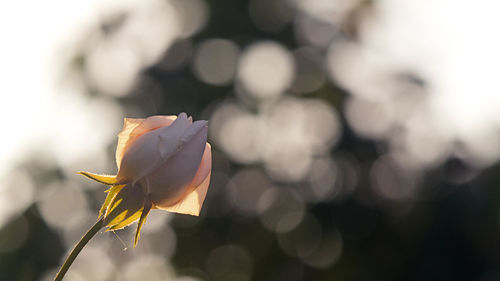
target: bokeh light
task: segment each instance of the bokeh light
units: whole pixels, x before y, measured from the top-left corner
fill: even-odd
[[[302,199],[294,192],[284,188],[273,188],[265,191],[260,198],[258,203],[259,213],[261,213],[260,219],[264,226],[271,231],[279,233],[285,233],[294,229],[302,220],[305,214],[305,205]]]
[[[91,85],[103,92],[120,96],[126,95],[134,85],[137,76],[142,69],[157,61],[167,47],[183,32],[182,28],[193,29],[193,27],[184,27],[181,22],[184,15],[179,15],[171,4],[163,1],[149,0],[148,4],[135,3],[131,5],[123,5],[123,7],[113,7],[113,14],[108,27],[92,37],[87,48],[88,55],[85,60],[85,66]]]
[[[317,219],[316,219],[311,215],[307,215],[302,221],[296,228],[289,232],[283,233],[277,236],[279,245],[286,254],[303,259],[311,255],[319,249],[320,243],[322,239],[322,230],[320,225]]]
[[[35,189],[35,184],[29,174],[25,171],[16,171],[10,174],[10,177],[3,179],[0,191],[1,208],[0,217],[0,226],[8,223],[11,218],[29,206],[35,199],[36,190]]]
[[[207,271],[212,280],[224,281],[223,280],[247,281],[251,280],[252,270],[252,260],[248,252],[240,246],[228,244],[230,245],[224,245],[212,250],[207,259],[206,265]]]
[[[210,84],[219,85],[227,84],[231,82],[235,73],[239,51],[237,45],[230,41],[219,39],[214,39],[204,42],[199,45],[193,61],[194,65],[194,70],[200,80]]]
[[[226,152],[230,156],[237,161],[244,163],[249,163],[261,161],[265,164],[266,171],[276,179],[281,180],[297,180],[305,178],[309,170],[313,157],[327,152],[340,139],[340,123],[334,109],[320,100],[301,100],[287,97],[276,102],[272,110],[262,110],[260,115],[254,114],[234,103],[224,104],[213,113],[211,134]]]
[[[211,184],[200,218],[152,210],[137,248],[132,247],[135,225],[115,232],[99,232],[82,252],[64,280],[174,280],[178,281],[321,280],[498,280],[500,223],[498,161],[500,157],[500,102],[496,68],[500,61],[497,31],[499,5],[491,1],[399,0],[252,0],[240,1],[176,0],[74,1],[48,0],[41,3],[3,3],[0,10],[0,29],[4,43],[0,49],[2,106],[0,116],[4,121],[0,146],[0,280],[51,280],[67,253],[96,218],[107,188],[74,174],[80,170],[115,174],[114,150],[124,117],[141,118],[151,115],[187,113],[197,119],[209,119],[209,140],[214,151]]]
[[[243,88],[244,93],[249,95],[258,99],[270,99],[278,97],[281,94],[289,87],[293,80],[294,72],[294,61],[290,52],[278,43],[269,41],[270,42],[260,42],[253,45],[244,50],[241,56],[238,68],[238,81]]]

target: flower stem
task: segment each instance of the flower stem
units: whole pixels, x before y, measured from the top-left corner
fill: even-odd
[[[101,218],[94,224],[80,240],[75,246],[68,257],[66,259],[64,263],[61,267],[54,280],[55,281],[61,281],[71,265],[78,255],[83,248],[89,241],[103,226],[103,218]]]

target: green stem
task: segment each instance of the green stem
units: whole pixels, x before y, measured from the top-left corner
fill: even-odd
[[[71,265],[78,255],[83,248],[89,241],[103,226],[103,218],[101,218],[94,224],[80,240],[75,246],[74,248],[61,267],[54,280],[55,281],[61,281]]]

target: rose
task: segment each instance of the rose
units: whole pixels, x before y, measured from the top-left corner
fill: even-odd
[[[119,135],[119,142],[116,153],[117,164],[119,168],[117,180],[120,184],[130,183],[139,185],[144,193],[152,202],[155,208],[164,208],[169,210],[198,215],[202,204],[190,205],[188,209],[186,205],[179,206],[180,201],[185,201],[190,193],[194,191],[199,195],[202,190],[205,195],[208,185],[211,166],[211,156],[210,145],[206,143],[207,135],[207,121],[197,121],[193,123],[191,118],[187,118],[186,113],[181,113],[178,118],[174,116],[155,116],[144,119],[126,119],[124,128]]]
[[[62,279],[77,256],[90,239],[105,225],[110,230],[123,228],[139,219],[134,242],[134,248],[138,241],[141,229],[151,209],[155,208],[184,214],[199,215],[209,185],[211,172],[211,148],[207,141],[207,121],[194,121],[184,113],[177,116],[155,116],[144,119],[125,119],[123,129],[119,135],[116,157],[118,172],[117,176],[102,175],[85,172],[79,173],[94,180],[111,186],[99,213],[99,219],[78,242],[68,256],[58,272],[54,280],[58,281]]]
[[[202,120],[194,122],[184,112],[177,116],[153,116],[146,119],[137,119],[125,118],[123,130],[119,134],[116,158],[119,173],[115,176],[107,176],[84,172],[80,174],[105,184],[111,185],[99,216],[103,216],[105,225],[111,230],[122,228],[139,219],[135,242],[139,239],[140,230],[145,221],[150,209],[160,209],[183,214],[199,215],[209,184],[211,172],[211,148],[207,142],[207,121]]]

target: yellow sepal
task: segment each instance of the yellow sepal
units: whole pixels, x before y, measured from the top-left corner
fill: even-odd
[[[142,227],[146,221],[146,219],[152,207],[152,202],[148,200],[145,204],[140,218],[138,223],[137,228],[135,235],[134,242],[134,247],[136,246],[140,237],[140,232],[142,228]]]
[[[104,216],[104,224],[109,228],[108,231],[113,230],[120,229],[131,224],[140,218],[146,201],[145,196],[139,186],[126,185],[117,192],[117,193],[111,200]]]
[[[113,220],[108,223],[108,229],[105,231],[116,230],[121,229],[131,224],[139,219],[141,215],[143,208],[140,208],[140,209],[134,212],[126,211],[124,211],[119,214],[115,217],[114,216]]]
[[[117,194],[125,185],[117,185],[115,186],[111,186],[107,191],[106,189],[107,195],[103,204],[99,212],[99,217],[100,217],[104,214],[105,214],[111,204],[113,199],[114,199]]]
[[[103,175],[91,173],[89,172],[81,171],[77,173],[88,178],[103,184],[108,185],[118,185],[120,184],[117,180],[115,175]]]

